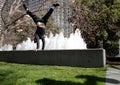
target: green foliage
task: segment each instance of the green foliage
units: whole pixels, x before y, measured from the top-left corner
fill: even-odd
[[[0,84],[3,85],[104,85],[105,83],[105,78],[106,68],[84,68],[78,67],[80,68],[74,67],[57,66],[45,66],[31,65],[17,64],[13,64],[0,62]]]
[[[74,24],[74,29],[79,28],[81,29],[82,35],[85,40],[87,44],[88,48],[102,48],[106,49],[108,57],[109,56],[114,56],[118,54],[118,49],[119,45],[118,41],[120,37],[118,33],[120,30],[120,2],[117,1],[119,0],[76,0],[72,7],[73,9],[73,15],[71,19],[73,24]]]

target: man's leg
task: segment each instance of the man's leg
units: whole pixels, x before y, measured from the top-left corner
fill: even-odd
[[[60,5],[58,4],[53,4],[53,5],[45,15],[42,19],[43,19],[45,24],[46,24],[49,18],[53,12],[56,7]]]
[[[23,4],[23,6],[26,11],[26,12],[34,21],[36,23],[40,21],[41,21],[41,19],[33,13],[27,8],[25,4]]]
[[[27,14],[33,19],[36,24],[37,24],[37,21],[38,23],[41,19],[30,11],[28,10],[27,9]]]

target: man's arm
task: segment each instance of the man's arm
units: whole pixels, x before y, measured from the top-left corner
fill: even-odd
[[[39,42],[39,36],[36,34],[35,33],[34,43],[36,43],[36,49],[39,49],[39,45],[40,47]]]
[[[42,42],[42,50],[44,50],[45,44],[45,38],[41,38]]]

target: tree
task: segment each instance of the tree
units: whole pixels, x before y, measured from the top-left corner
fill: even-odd
[[[21,4],[23,0],[4,0],[3,3],[4,4],[0,6],[2,6],[1,13],[1,17],[3,24],[2,23],[2,28],[0,36],[0,39],[2,39],[2,42],[0,43],[4,44],[5,43],[5,39],[8,38],[10,38],[10,35],[9,37],[5,35],[9,34],[9,33],[10,29],[10,28],[14,23],[15,25],[16,19],[16,18],[21,17],[19,16],[23,15],[23,12],[17,9],[20,8]],[[11,33],[10,33],[11,36],[13,34]]]
[[[12,44],[14,48],[15,48],[17,44],[22,42],[22,41],[27,39],[27,37],[31,37],[29,38],[33,39],[34,33],[36,29],[36,26],[30,17],[29,18],[27,17],[25,12],[22,6],[22,3],[27,3],[22,1],[25,1],[23,0],[5,0],[4,4],[1,11],[3,12],[1,12],[1,16],[3,23],[2,27],[3,27],[2,31],[0,35],[1,40],[0,38],[0,40],[3,42],[0,42],[4,45],[5,44]],[[32,12],[36,12],[38,13],[35,13],[39,15],[39,11],[41,11],[45,4],[52,2],[48,0],[44,0],[43,2],[42,0],[40,5],[38,5],[38,9],[31,10]],[[60,31],[57,29],[58,30],[54,29],[54,30],[52,29],[51,28],[51,25],[53,21],[52,17],[50,20],[51,22],[48,23],[47,27],[50,28],[50,29],[47,30],[51,30],[54,31],[54,33]],[[57,26],[55,25],[53,26],[57,28]],[[45,7],[47,7],[46,5]]]
[[[114,55],[118,54],[118,48],[119,46],[118,41],[120,37],[117,33],[119,31],[120,27],[120,8],[116,8],[116,6],[120,6],[119,2],[116,1],[118,0],[114,0],[114,3],[113,0],[76,0],[74,4],[72,5],[73,11],[73,13],[70,21],[74,24],[74,29],[79,28],[81,29],[82,35],[86,42],[88,48],[102,48],[106,49],[108,57],[109,56],[116,56]]]

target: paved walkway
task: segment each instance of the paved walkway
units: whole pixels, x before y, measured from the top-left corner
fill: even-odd
[[[112,68],[108,68],[106,72],[106,85],[120,85],[120,68],[116,68],[114,67]]]

